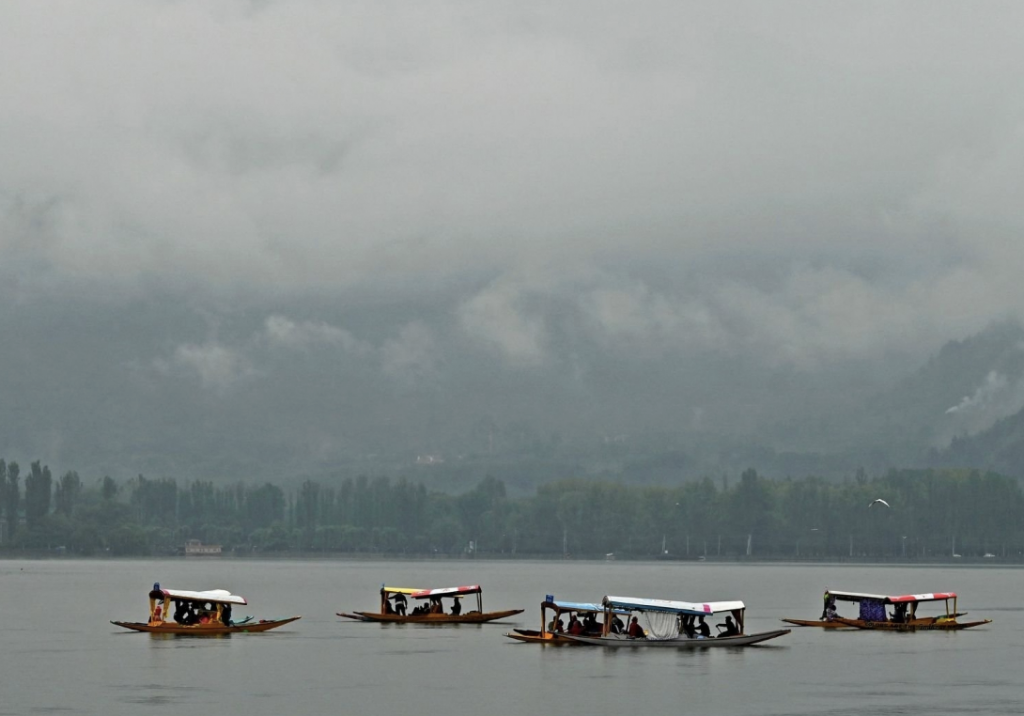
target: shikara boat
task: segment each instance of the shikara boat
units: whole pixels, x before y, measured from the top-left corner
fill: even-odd
[[[522,609],[486,612],[482,608],[482,588],[478,585],[431,589],[422,589],[382,586],[380,591],[381,599],[380,612],[338,612],[337,616],[362,621],[385,623],[458,624],[467,623],[483,623],[497,620],[522,613]],[[461,598],[476,594],[476,610],[462,612]],[[409,612],[405,612],[404,604],[406,596],[421,601],[422,605]],[[452,610],[445,614],[443,602],[447,597],[453,599]],[[397,602],[395,606],[390,603],[393,599]]]
[[[150,615],[148,623],[112,621],[113,625],[140,632],[189,636],[216,636],[237,633],[251,633],[267,631],[298,620],[299,616],[282,619],[253,621],[250,616],[236,622],[231,617],[231,605],[247,605],[245,598],[223,590],[197,591],[162,589],[154,584],[154,590],[149,593]],[[195,623],[182,623],[168,620],[172,600],[178,605],[175,614],[190,612],[189,622],[195,619]],[[195,609],[185,609],[186,605],[194,605]]]
[[[740,601],[697,603],[642,598],[606,596],[602,601],[605,611],[604,632],[601,636],[565,635],[569,639],[585,644],[615,648],[668,648],[685,649],[747,646],[761,643],[791,633],[788,628],[752,634],[744,633],[745,604]],[[727,623],[732,620],[737,633],[714,636],[695,636],[685,625],[694,618],[711,616],[722,613],[728,613]],[[609,628],[613,610],[627,611],[645,622],[644,635],[633,638],[625,634],[611,633]]]
[[[822,619],[816,620],[782,619],[784,622],[796,625],[834,629],[860,629],[905,632],[923,630],[960,630],[988,624],[992,620],[958,621],[958,617],[966,616],[966,612],[958,612],[958,595],[952,592],[900,595],[896,596],[829,590],[824,593],[825,612]],[[935,615],[924,615],[919,613],[919,605],[942,602],[943,612]],[[857,617],[840,615],[837,608],[838,601],[857,605]],[[890,614],[887,609],[890,605],[893,609]]]
[[[550,594],[541,605],[541,630],[514,629],[504,635],[520,642],[547,644],[555,646],[572,645],[581,645],[581,642],[567,638],[564,631],[558,627],[563,616],[567,616],[570,621],[572,616],[603,615],[605,610],[603,605],[595,603],[583,603],[555,600]],[[603,631],[603,625],[599,624],[594,625],[600,629],[595,635]],[[549,609],[552,613],[550,623],[546,615]],[[626,611],[618,610],[616,614],[629,615]]]

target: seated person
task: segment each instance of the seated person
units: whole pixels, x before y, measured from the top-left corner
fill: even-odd
[[[228,626],[232,626],[232,608],[230,604],[224,604],[221,611],[221,620],[224,625]]]
[[[618,615],[614,615],[611,622],[609,629],[611,633],[616,634],[620,634],[624,633],[625,629],[625,625],[624,624]]]
[[[725,618],[725,623],[717,625],[717,627],[720,631],[719,636],[724,637],[735,636],[740,634],[739,629],[730,615]]]
[[[826,607],[825,616],[825,621],[832,621],[839,616],[834,601]]]
[[[640,638],[645,638],[646,634],[642,628],[638,623],[638,619],[634,616],[631,620],[627,633],[628,637],[633,639]]]
[[[461,599],[456,597],[453,601],[453,604],[451,610],[451,615],[456,615],[456,616],[461,614]]]
[[[583,624],[577,618],[575,614],[573,614],[570,619],[570,621],[568,629],[568,633],[575,635],[582,635],[584,631]]]
[[[706,622],[704,616],[699,616],[699,622],[696,627],[696,630],[699,635],[708,639],[711,635],[710,626]]]

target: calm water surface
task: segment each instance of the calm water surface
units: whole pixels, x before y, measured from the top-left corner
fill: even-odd
[[[1024,714],[1024,679],[1019,660],[1024,651],[1024,620],[1019,569],[992,567],[907,567],[598,562],[202,561],[10,561],[0,561],[0,606],[5,620],[0,643],[0,713],[282,715],[426,713],[454,716],[565,714],[907,714]],[[699,651],[548,648],[518,643],[501,636],[513,625],[537,628],[540,603],[547,592],[568,600],[597,600],[605,594],[698,600],[741,599],[747,603],[747,632],[778,628],[780,617],[817,617],[825,588],[876,592],[957,591],[970,615],[995,619],[993,625],[959,633],[831,633],[805,628],[758,648]],[[235,612],[266,619],[301,614],[302,620],[270,633],[203,639],[156,637],[115,628],[109,620],[144,620],[149,612],[146,594],[154,581],[181,589],[227,588],[248,598],[250,605]],[[485,609],[526,608],[526,612],[511,623],[446,628],[347,622],[333,616],[337,610],[374,609],[380,583],[426,587],[482,583]]]

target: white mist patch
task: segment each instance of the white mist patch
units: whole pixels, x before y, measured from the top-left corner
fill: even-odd
[[[952,417],[953,434],[976,433],[986,429],[999,419],[1013,414],[1024,408],[1024,379],[1012,379],[1001,373],[993,370],[988,373],[982,383],[971,396],[965,396],[960,402],[946,410],[945,415]]]
[[[349,352],[362,352],[369,350],[369,346],[358,340],[347,330],[333,326],[323,321],[312,321],[296,322],[284,316],[275,314],[268,317],[265,322],[263,336],[271,345],[299,350],[305,350],[315,345],[338,346]]]
[[[182,344],[177,347],[170,361],[157,361],[157,369],[166,373],[176,368],[197,374],[203,386],[219,390],[225,390],[240,380],[256,375],[256,371],[245,356],[233,349],[216,342],[209,342],[204,344]]]

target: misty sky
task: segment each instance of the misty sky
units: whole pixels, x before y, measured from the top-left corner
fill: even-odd
[[[256,353],[326,346],[401,382],[426,380],[443,369],[449,351],[480,352],[519,372],[571,357],[559,350],[569,329],[609,355],[755,355],[774,368],[799,370],[908,353],[921,357],[994,321],[1024,315],[1024,200],[1023,4],[1016,2],[696,2],[648,0],[633,2],[390,2],[307,0],[13,0],[0,4],[0,270],[3,301],[20,307],[47,301],[131,302],[152,294],[204,296],[201,334],[178,335],[137,356],[153,381],[186,369],[212,393],[267,374]],[[266,297],[346,303],[398,301],[409,307],[392,326],[363,330],[333,313],[293,315]],[[262,312],[233,337],[216,330],[219,321],[258,295]],[[442,305],[444,321],[417,316],[415,306]]]

